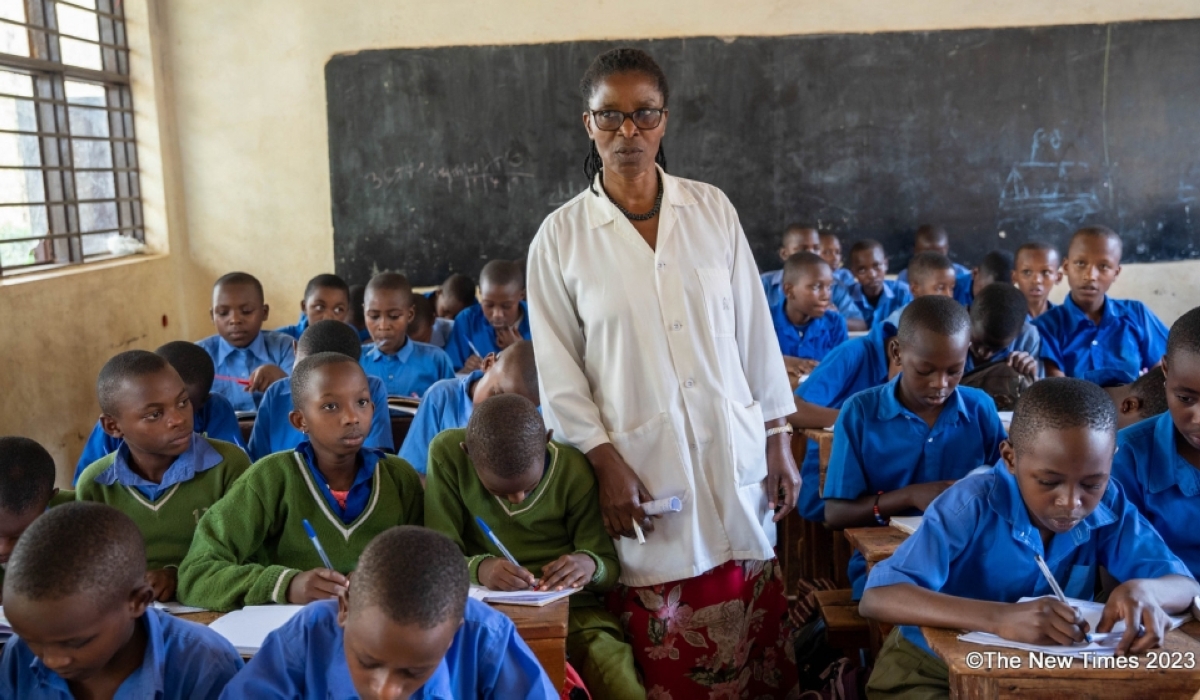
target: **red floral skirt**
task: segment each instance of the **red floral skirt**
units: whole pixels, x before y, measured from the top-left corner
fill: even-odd
[[[779,564],[775,561],[731,561],[692,579],[638,588],[619,586],[609,597],[609,608],[621,619],[643,678],[649,700],[749,700],[793,698],[799,694],[793,642],[794,629],[788,618],[788,604]]]

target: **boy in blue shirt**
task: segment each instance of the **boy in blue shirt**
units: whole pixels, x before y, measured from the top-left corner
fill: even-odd
[[[469,597],[468,567],[456,545],[448,537],[422,527],[394,527],[376,536],[361,554],[351,587],[342,598],[310,604],[279,629],[269,634],[259,651],[221,696],[230,700],[254,699],[405,698],[412,700],[439,700],[453,698],[519,698],[525,700],[554,700],[559,695],[508,617]]]
[[[467,307],[456,316],[453,328],[445,349],[456,371],[470,372],[479,368],[488,353],[498,353],[518,340],[531,338],[525,295],[525,279],[521,261],[493,260],[483,267],[480,277],[481,304]]]
[[[831,350],[849,338],[845,322],[837,312],[829,309],[831,291],[834,284],[832,272],[827,263],[814,253],[802,252],[788,258],[782,271],[783,301],[771,307],[773,325],[790,375],[809,374]]]
[[[261,330],[269,314],[261,284],[254,276],[241,272],[233,272],[218,278],[213,289],[213,305],[209,312],[219,333],[197,342],[213,359],[216,375],[213,391],[226,398],[236,411],[255,411],[262,394],[272,383],[290,374],[294,359],[292,338],[280,332]]]
[[[419,295],[413,295],[414,316],[407,330],[410,339],[440,348],[444,348],[453,327],[453,320],[437,317],[433,302],[429,298]]]
[[[1117,438],[1118,450],[1111,473],[1129,499],[1156,529],[1173,552],[1184,561],[1194,576],[1200,573],[1200,539],[1196,535],[1197,516],[1200,512],[1200,368],[1200,308],[1195,308],[1180,317],[1171,327],[1161,369],[1165,378],[1165,393],[1168,411],[1153,420],[1146,420],[1121,431]]]
[[[1067,645],[1082,642],[1089,629],[1077,610],[1055,599],[1034,558],[1041,555],[1067,596],[1091,600],[1099,567],[1104,567],[1120,584],[1110,593],[1096,632],[1106,633],[1121,619],[1127,626],[1116,646],[1116,655],[1141,653],[1160,644],[1170,626],[1167,615],[1188,609],[1200,586],[1109,476],[1116,444],[1116,412],[1102,388],[1077,379],[1051,378],[1035,383],[1017,405],[1009,439],[1001,447],[1002,461],[986,473],[968,476],[941,494],[925,512],[922,525],[888,558],[872,568],[859,610],[866,617],[901,626],[886,639],[867,687],[870,698],[948,695],[947,668],[929,649],[918,626],[974,629],[1025,643]],[[1035,601],[1017,603],[1025,596],[1041,596]]]
[[[888,260],[880,243],[874,240],[866,239],[855,243],[851,248],[849,256],[851,271],[856,281],[849,289],[850,298],[864,317],[868,328],[886,319],[896,310],[912,300],[912,296],[907,285],[901,282],[885,279],[888,268]]]
[[[907,269],[909,289],[913,299],[931,295],[953,298],[956,282],[953,263],[943,254],[931,251],[925,251],[915,255],[911,258]],[[885,320],[898,328],[901,314],[906,306],[899,306]]]
[[[538,378],[533,346],[530,341],[519,340],[498,356],[491,354],[485,357],[481,369],[464,376],[440,381],[433,385],[422,399],[399,453],[422,477],[427,471],[429,443],[441,432],[448,429],[465,427],[475,407],[491,396],[512,393],[525,397],[536,405],[540,405]]]
[[[781,246],[777,252],[781,261],[785,263],[790,258],[798,253],[805,252],[816,254],[820,253],[820,234],[816,227],[805,224],[793,223],[786,228],[781,238]],[[782,269],[766,272],[760,275],[768,301],[768,306],[774,306],[784,300],[783,282],[784,270]]]
[[[361,357],[360,363],[367,375],[376,377],[384,382],[388,396],[409,397],[421,397],[434,382],[454,376],[454,369],[448,355],[441,348],[411,340],[408,336],[408,328],[414,316],[413,293],[407,278],[399,273],[381,273],[374,276],[366,287],[364,302],[366,322],[373,344]]]
[[[446,278],[439,288],[425,295],[434,305],[437,317],[448,321],[452,324],[459,313],[468,307],[478,305],[479,301],[476,297],[476,286],[474,281],[465,274],[455,273]]]
[[[1118,431],[1167,412],[1168,408],[1163,369],[1161,365],[1131,382],[1124,381],[1100,382],[1100,386],[1108,393],[1118,412]]]
[[[74,491],[60,491],[54,487],[56,473],[54,460],[44,447],[32,439],[16,436],[0,437],[0,588],[3,583],[6,567],[18,541],[31,524],[51,507],[76,500]]]
[[[125,700],[152,698],[215,699],[244,664],[230,642],[201,624],[181,620],[163,611],[149,608],[154,593],[144,579],[146,555],[138,529],[128,517],[107,505],[76,502],[57,507],[37,519],[20,540],[9,563],[4,583],[4,612],[16,635],[5,647],[0,664],[0,697],[30,700],[68,700],[85,697],[104,697]]]
[[[855,281],[853,275],[843,266],[841,243],[837,235],[829,232],[821,232],[819,237],[820,245],[818,255],[830,265],[835,283],[831,293],[832,310],[837,311],[846,322],[848,331],[867,331],[867,324],[861,313],[849,296],[849,288]],[[769,306],[775,304],[775,298],[771,296],[771,290],[767,289]]]
[[[211,392],[215,371],[211,356],[197,345],[186,341],[172,341],[158,348],[155,353],[167,360],[178,373],[186,386],[193,412],[193,431],[203,436],[225,441],[244,448],[245,444],[235,412],[226,398]],[[73,481],[77,482],[80,475],[87,466],[119,448],[123,442],[122,438],[113,437],[106,433],[99,418],[77,463]]]
[[[1063,274],[1060,254],[1054,246],[1041,242],[1028,242],[1021,245],[1016,251],[1012,274],[1012,281],[1026,298],[1028,314],[1027,320],[1031,322],[1056,306],[1048,298],[1051,291],[1062,279]]]
[[[890,516],[917,514],[952,483],[980,465],[993,464],[999,459],[999,446],[1006,436],[991,398],[980,390],[958,386],[966,361],[970,339],[970,318],[961,305],[946,296],[925,296],[910,303],[903,312],[897,342],[890,348],[902,372],[888,383],[854,395],[844,405],[838,416],[824,490],[826,526],[836,529],[886,524]],[[848,565],[854,600],[860,598],[866,582],[866,561],[857,550]]]
[[[832,232],[822,231],[819,238],[820,246],[818,253],[830,266],[833,271],[835,282],[847,288],[854,282],[854,278],[848,269],[844,267],[840,238]]]
[[[1140,301],[1112,299],[1106,295],[1121,270],[1122,243],[1118,235],[1106,226],[1080,228],[1072,237],[1065,265],[1065,271],[1071,291],[1063,303],[1034,320],[1042,339],[1042,356],[1048,376],[1068,376],[1092,380],[1089,372],[1110,368],[1121,369],[1136,377],[1146,370],[1158,365],[1166,348],[1167,327]]]
[[[350,323],[350,290],[346,282],[335,274],[320,274],[308,281],[300,306],[301,314],[299,323],[279,328],[277,332],[284,333],[297,341],[310,324],[329,319]]]
[[[263,396],[247,449],[252,461],[257,461],[275,452],[293,449],[307,438],[292,424],[291,413],[295,410],[290,381],[282,380],[272,385]],[[297,344],[295,354],[297,364],[305,357],[324,352],[338,352],[359,361],[362,349],[354,329],[341,321],[328,320],[317,322],[307,328]],[[394,453],[390,416],[387,410],[387,392],[383,382],[376,377],[368,375],[367,379],[372,403],[377,407],[372,417],[369,431],[363,446]]]
[[[980,263],[966,275],[961,275],[957,278],[953,297],[965,306],[970,307],[973,303],[975,297],[986,287],[992,284],[999,283],[1010,284],[1013,272],[1013,256],[1006,251],[994,250],[984,256]]]
[[[939,225],[923,224],[918,227],[914,234],[914,256],[924,252],[935,252],[950,258],[950,249],[948,235],[944,227]],[[964,266],[957,263],[952,263],[955,277],[959,278],[970,274],[970,270]],[[908,273],[906,269],[898,274],[897,281],[908,284]]]
[[[1011,283],[994,283],[982,289],[970,308],[971,328],[971,343],[964,374],[987,365],[1004,360],[1017,372],[1032,381],[1041,378],[1041,369],[1037,359],[1039,348],[1039,335],[1025,320],[1026,315],[1023,295]]]

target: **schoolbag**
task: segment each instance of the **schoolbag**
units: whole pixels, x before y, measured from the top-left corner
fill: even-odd
[[[977,367],[964,375],[959,385],[982,390],[993,398],[997,411],[1012,411],[1021,395],[1032,385],[1033,381],[1010,366],[1005,358]]]

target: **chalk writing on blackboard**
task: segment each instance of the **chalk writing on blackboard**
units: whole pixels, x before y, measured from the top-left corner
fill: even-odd
[[[1069,225],[1079,223],[1102,209],[1094,188],[1080,184],[1087,181],[1090,168],[1087,162],[1066,159],[1063,155],[1064,145],[1061,133],[1058,129],[1047,131],[1039,128],[1033,135],[1028,159],[1013,164],[999,196],[999,210],[1006,219],[1026,217],[1032,215]]]
[[[424,163],[406,164],[369,172],[362,176],[363,184],[370,190],[376,191],[386,189],[396,184],[422,178],[429,178],[439,184],[444,185],[448,192],[458,192],[470,197],[475,194],[507,190],[525,180],[534,178],[534,174],[521,169],[526,163],[525,157],[519,152],[511,151],[503,156],[482,157],[468,163],[444,165],[433,165]]]

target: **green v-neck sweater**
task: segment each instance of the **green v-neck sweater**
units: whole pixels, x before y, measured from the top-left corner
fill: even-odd
[[[227,493],[234,483],[250,466],[249,459],[241,449],[232,443],[204,437],[222,458],[221,462],[184,482],[180,482],[152,501],[136,489],[116,483],[107,486],[95,482],[96,477],[113,465],[117,453],[113,452],[91,464],[81,475],[77,485],[77,500],[105,503],[125,513],[137,524],[145,542],[148,570],[179,566],[188,551],[201,516]]]
[[[369,541],[385,530],[396,525],[423,525],[423,493],[419,477],[407,462],[390,454],[377,462],[371,482],[371,493],[363,513],[346,525],[329,505],[299,453],[289,450],[270,455],[253,464],[221,501],[203,514],[189,553],[179,568],[178,598],[186,604],[221,611],[259,604],[287,603],[287,588],[297,573],[325,567],[302,525],[307,518],[336,570],[344,574],[351,572]]]

